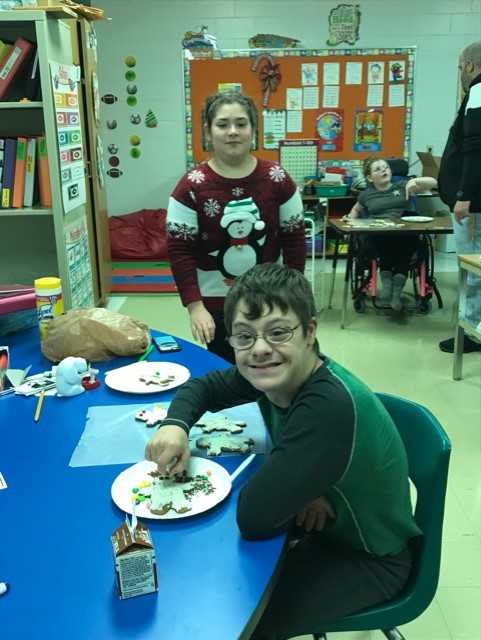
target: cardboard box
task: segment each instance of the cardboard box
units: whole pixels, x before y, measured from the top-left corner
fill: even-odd
[[[424,152],[416,151],[417,155],[422,165],[422,176],[431,177],[437,179],[439,171],[441,159],[441,156],[434,156],[429,152]]]
[[[116,529],[111,537],[114,557],[116,576],[116,581],[119,597],[123,599],[158,591],[155,551],[149,530],[141,522],[137,522],[136,527],[131,529],[125,521],[121,526]]]

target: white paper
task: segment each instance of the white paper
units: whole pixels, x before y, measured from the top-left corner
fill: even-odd
[[[328,85],[338,85],[340,76],[340,65],[337,61],[332,63],[323,63],[323,84]]]
[[[389,107],[397,107],[404,106],[405,102],[405,84],[390,84],[389,86],[388,103]]]
[[[303,93],[301,88],[286,88],[286,110],[302,110],[302,99]]]
[[[312,87],[311,86],[303,88],[303,109],[319,109],[319,88],[320,87],[316,86]]]
[[[318,85],[318,63],[303,63],[301,66],[302,81],[302,85]]]
[[[384,71],[385,63],[382,61],[374,61],[368,63],[368,84],[384,84]]]
[[[323,87],[323,107],[327,107],[336,108],[339,106],[339,85],[327,85]]]
[[[277,149],[279,146],[279,140],[285,139],[286,135],[286,112],[283,110],[263,110],[263,147],[266,149]]]
[[[376,107],[383,106],[383,90],[384,86],[377,84],[368,85],[367,99],[366,103],[368,107]]]
[[[302,111],[296,110],[287,111],[287,132],[292,133],[298,133],[302,132]]]
[[[355,85],[362,84],[362,62],[347,62],[345,69],[345,84],[353,84]]]

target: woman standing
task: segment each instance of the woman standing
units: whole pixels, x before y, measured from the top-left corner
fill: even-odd
[[[256,158],[251,152],[257,125],[257,111],[252,99],[237,92],[226,92],[208,96],[203,111],[204,134],[211,152],[210,159],[187,172],[178,183],[169,201],[167,220],[168,248],[172,270],[183,305],[188,309],[193,337],[218,355],[234,363],[233,351],[226,340],[223,311],[224,299],[235,278],[256,264],[281,260],[287,265],[303,272],[306,252],[302,200],[295,184],[285,170],[274,162]]]

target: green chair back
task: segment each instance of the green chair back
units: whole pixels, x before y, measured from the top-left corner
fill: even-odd
[[[415,510],[415,518],[423,533],[415,550],[413,569],[407,584],[399,596],[390,601],[325,625],[317,632],[354,631],[370,629],[391,629],[415,619],[429,606],[436,592],[439,576],[444,508],[451,448],[450,440],[438,421],[427,409],[420,405],[399,397],[379,393],[377,395],[390,414],[404,442],[409,464],[409,475],[417,490],[417,500]]]

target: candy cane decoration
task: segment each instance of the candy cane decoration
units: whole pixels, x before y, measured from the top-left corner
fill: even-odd
[[[264,93],[263,102],[263,106],[267,106],[270,94],[276,90],[281,80],[281,75],[279,69],[279,64],[275,64],[271,55],[267,54],[260,54],[253,62],[251,66],[251,71],[256,71],[262,61],[266,62],[259,70],[259,75]]]

